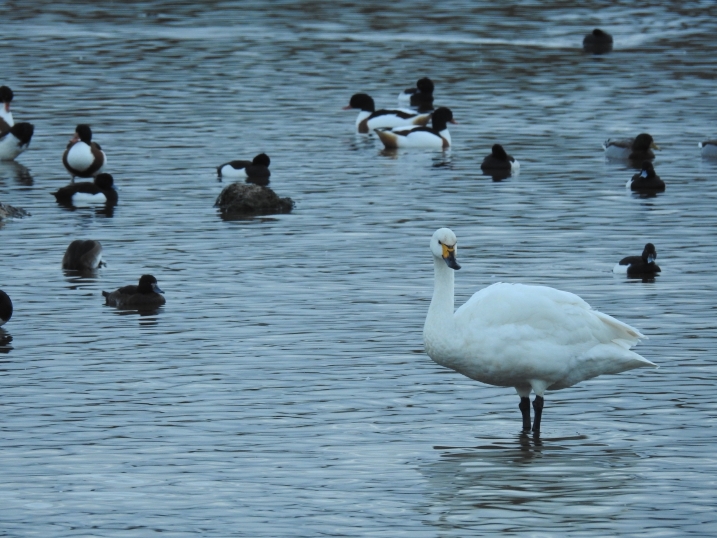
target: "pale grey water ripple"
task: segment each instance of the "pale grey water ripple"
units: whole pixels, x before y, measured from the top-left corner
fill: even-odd
[[[568,7],[561,3],[375,2],[153,2],[10,3],[3,28],[4,79],[15,91],[14,119],[36,124],[32,147],[14,163],[0,163],[0,201],[30,210],[30,217],[0,223],[0,286],[14,299],[14,318],[0,329],[0,380],[4,421],[0,425],[0,534],[15,536],[142,536],[159,531],[171,536],[364,536],[571,535],[709,536],[715,527],[714,388],[717,379],[715,301],[717,163],[700,159],[696,142],[716,135],[714,38],[717,9],[712,1],[646,6],[629,1]],[[458,232],[462,269],[456,276],[456,305],[492,281],[533,282],[576,292],[595,307],[632,324],[650,337],[636,349],[661,368],[604,377],[547,396],[542,444],[520,437],[518,402],[514,391],[480,385],[436,365],[423,353],[421,333],[434,282],[427,243],[435,228],[448,225]],[[353,135],[355,113],[341,110],[354,92],[368,92],[381,107],[395,106],[397,93],[427,74],[436,82],[436,102],[455,111],[450,152],[382,151],[376,138]],[[77,122],[90,122],[119,188],[119,204],[111,215],[92,208],[66,210],[50,194],[68,181],[60,156]],[[217,181],[215,166],[232,159],[248,159],[263,151],[271,156],[271,188],[297,202],[293,213],[245,220],[223,220],[213,203],[226,182]],[[654,163],[668,190],[654,198],[639,198],[624,189],[632,168],[603,158],[602,141],[649,131],[662,148]],[[168,305],[147,316],[103,306],[101,292],[129,284],[148,271],[158,277]],[[59,266],[66,246],[76,237],[101,240],[107,266],[88,279],[64,273]],[[647,240],[656,243],[663,273],[653,282],[626,279],[610,272],[619,258],[639,253]],[[480,163],[498,141],[521,161],[521,175],[497,183],[480,173]],[[596,26],[614,33],[615,51],[598,57],[581,53],[582,37]]]

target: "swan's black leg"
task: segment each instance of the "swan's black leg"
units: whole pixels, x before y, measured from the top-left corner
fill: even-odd
[[[533,407],[535,411],[535,417],[533,425],[533,430],[534,434],[539,434],[540,430],[540,424],[542,416],[542,412],[544,405],[544,398],[541,396],[536,395],[536,396],[533,402]]]
[[[529,432],[531,429],[530,406],[530,402],[529,397],[521,397],[519,408],[521,410],[523,422],[523,431]]]

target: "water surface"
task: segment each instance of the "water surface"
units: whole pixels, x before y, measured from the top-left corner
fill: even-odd
[[[15,315],[1,330],[0,529],[10,536],[144,536],[156,531],[171,536],[320,536],[612,535],[705,536],[714,533],[717,465],[714,455],[717,261],[715,162],[700,160],[696,143],[717,133],[714,43],[717,9],[710,1],[649,8],[627,2],[566,7],[561,3],[523,2],[501,8],[489,2],[364,2],[188,3],[144,1],[119,5],[113,2],[12,4],[5,9],[3,83],[14,88],[14,119],[36,124],[32,147],[14,163],[0,163],[0,201],[27,209],[33,216],[0,224],[0,286],[14,299]],[[547,396],[542,439],[521,438],[517,395],[512,390],[483,386],[436,365],[423,352],[421,330],[433,287],[429,237],[441,225],[458,233],[462,269],[456,276],[456,304],[461,304],[476,290],[495,281],[542,283],[577,293],[595,307],[633,325],[649,336],[636,350],[661,367],[598,378]],[[394,106],[398,92],[424,75],[435,80],[437,104],[449,106],[459,124],[450,128],[454,146],[449,152],[383,151],[375,138],[353,135],[354,113],[340,110],[355,92],[368,92],[381,107]],[[78,122],[90,122],[121,192],[115,212],[61,208],[50,194],[69,180],[59,160],[66,143]],[[271,188],[297,202],[293,214],[225,221],[212,206],[222,187],[214,167],[231,159],[249,159],[262,151],[272,158]],[[654,163],[668,190],[654,198],[639,198],[623,188],[633,171],[624,163],[605,162],[600,145],[607,137],[632,136],[649,131],[662,149]],[[142,273],[153,273],[166,293],[167,305],[150,316],[103,307],[101,292],[135,282]],[[62,273],[60,263],[66,246],[77,237],[101,240],[107,265],[90,279]],[[611,274],[615,261],[639,253],[648,240],[656,244],[663,273],[652,283]],[[498,141],[522,163],[520,175],[498,183],[480,174],[479,163]],[[581,53],[581,38],[596,26],[614,34],[615,52],[601,57]]]

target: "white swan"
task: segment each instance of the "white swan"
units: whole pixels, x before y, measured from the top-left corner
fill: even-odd
[[[519,406],[522,413],[524,431],[530,431],[530,390],[536,394],[533,406],[535,413],[533,433],[539,434],[545,391],[565,388],[602,374],[614,374],[635,368],[657,365],[629,350],[644,336],[631,326],[593,309],[577,295],[548,287],[517,284],[496,283],[475,293],[464,305],[454,312],[454,269],[460,268],[455,259],[457,238],[449,228],[441,228],[434,233],[430,245],[434,258],[435,288],[424,326],[424,343],[427,354],[438,364],[451,368],[468,377],[491,385],[514,387],[521,399]]]

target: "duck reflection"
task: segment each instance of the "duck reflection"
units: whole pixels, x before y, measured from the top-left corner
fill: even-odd
[[[13,177],[18,184],[25,186],[31,186],[34,184],[34,180],[28,168],[19,162],[11,161],[0,161],[0,177],[5,178]]]
[[[11,334],[7,332],[4,328],[0,328],[0,353],[6,354],[10,352],[13,348],[10,344],[14,340]]]

